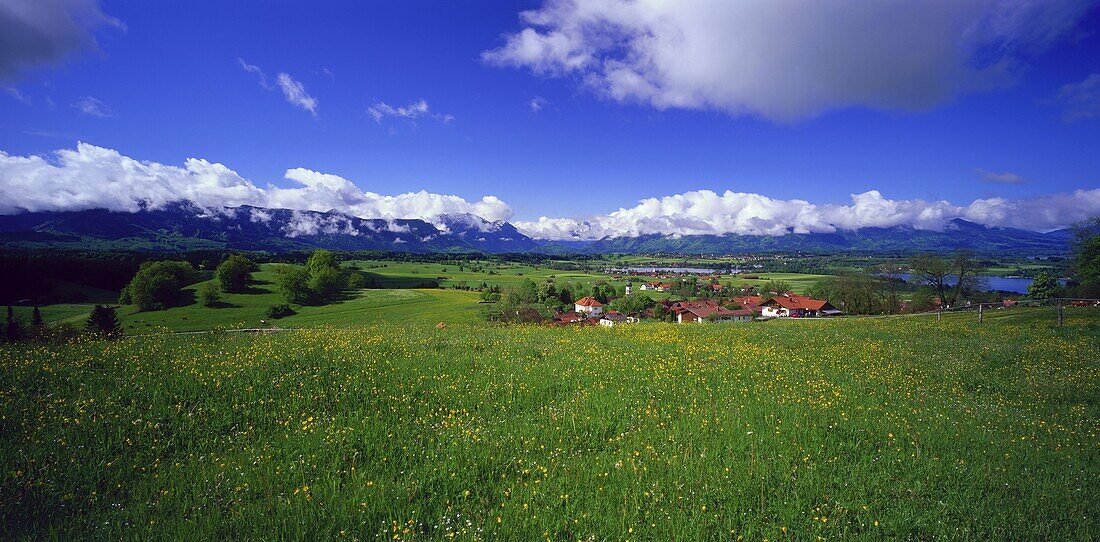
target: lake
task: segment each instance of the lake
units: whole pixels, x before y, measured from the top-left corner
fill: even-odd
[[[1033,279],[1024,277],[1011,277],[983,276],[987,284],[988,290],[997,290],[1023,294],[1027,292],[1028,286],[1032,283]],[[946,282],[949,285],[954,285],[957,277],[953,275],[948,275]],[[910,273],[901,274],[902,279],[910,282]],[[1059,279],[1060,283],[1064,284],[1065,280]],[[921,280],[917,278],[918,283]]]

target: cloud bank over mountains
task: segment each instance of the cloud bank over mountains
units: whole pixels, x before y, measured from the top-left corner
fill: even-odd
[[[873,190],[851,196],[851,205],[815,204],[802,200],[779,200],[758,194],[727,191],[721,194],[708,190],[691,191],[681,194],[641,200],[636,206],[581,220],[562,218],[541,217],[536,221],[518,221],[513,224],[521,231],[533,237],[558,240],[576,240],[651,234],[678,235],[719,235],[729,233],[753,235],[783,235],[789,233],[829,233],[866,227],[888,227],[905,225],[920,229],[940,230],[951,218],[961,218],[990,226],[1006,226],[1032,230],[1050,230],[1066,226],[1100,213],[1100,188],[1019,200],[999,198],[980,199],[962,207],[946,201],[892,200]]]
[[[720,110],[732,115],[754,115],[784,123],[832,110],[855,106],[876,109],[923,110],[962,94],[1012,85],[1030,58],[1072,33],[1095,0],[978,0],[887,2],[826,2],[811,0],[722,2],[711,0],[594,0],[546,0],[540,8],[520,13],[523,29],[504,36],[504,44],[481,55],[489,65],[525,68],[539,75],[570,78],[612,100],[668,108]]]
[[[184,199],[208,208],[231,207],[243,205],[318,211],[334,210],[362,218],[417,218],[436,223],[441,215],[473,214],[490,221],[510,220],[514,214],[509,204],[489,194],[476,201],[423,191],[388,196],[363,190],[344,177],[303,168],[287,169],[285,177],[294,187],[258,186],[224,165],[197,158],[186,159],[182,167],[132,159],[114,150],[79,142],[75,149],[57,150],[52,157],[10,155],[0,150],[0,215],[31,211],[73,211],[99,208],[127,212],[160,207]],[[852,195],[850,204],[816,204],[800,199],[783,200],[752,193],[700,190],[639,201],[635,206],[584,218],[541,217],[537,220],[513,222],[517,229],[531,237],[558,240],[579,240],[651,234],[677,235],[722,234],[777,235],[905,225],[920,229],[940,229],[951,218],[961,218],[991,226],[1008,226],[1031,230],[1057,229],[1100,213],[1100,188],[1022,199],[986,198],[962,206],[945,201],[891,200],[874,190]]]
[[[52,160],[39,156],[12,156],[0,150],[0,214],[11,214],[23,211],[65,211],[101,208],[117,211],[135,212],[145,207],[158,208],[174,201],[188,200],[205,207],[248,205],[318,211],[336,210],[356,216],[371,218],[432,218],[442,214],[471,213],[491,221],[511,219],[512,210],[494,195],[471,202],[457,196],[436,194],[423,191],[392,195],[365,192],[344,177],[298,168],[288,170],[284,177],[298,186],[289,188],[270,186],[261,188],[223,164],[195,158],[188,158],[182,167],[132,159],[114,150],[79,142],[75,149],[56,150]]]

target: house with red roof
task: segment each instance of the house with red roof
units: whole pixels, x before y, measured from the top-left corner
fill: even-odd
[[[720,305],[718,301],[708,299],[692,301],[681,301],[673,303],[669,306],[669,310],[673,313],[678,323],[700,323],[708,321],[720,321],[724,322],[752,320],[755,315],[754,311],[748,308],[728,309]]]
[[[594,298],[590,296],[585,296],[575,301],[575,312],[584,314],[588,316],[598,316],[603,313],[603,304],[598,301]]]
[[[775,297],[763,302],[760,306],[762,316],[767,317],[817,317],[838,315],[842,313],[827,301],[788,293]]]
[[[561,313],[554,316],[551,322],[558,325],[583,324],[586,322],[587,318],[583,315],[575,313]]]

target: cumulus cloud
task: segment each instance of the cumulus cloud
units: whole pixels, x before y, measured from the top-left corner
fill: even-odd
[[[58,62],[69,54],[82,48],[94,48],[96,43],[92,33],[97,27],[110,26],[123,29],[124,25],[120,21],[104,14],[97,0],[34,0],[32,1],[0,2],[0,81],[15,78],[20,71],[40,65]]]
[[[1100,188],[1019,200],[999,198],[979,199],[967,205],[958,205],[945,201],[891,200],[874,190],[852,195],[850,205],[816,204],[800,199],[780,200],[758,194],[727,191],[721,194],[708,190],[693,191],[675,195],[641,200],[636,206],[582,219],[542,217],[535,221],[519,221],[514,224],[520,231],[532,237],[561,240],[635,236],[649,234],[680,235],[720,235],[724,234],[783,235],[790,233],[828,233],[865,227],[887,227],[906,225],[919,229],[940,230],[949,219],[960,218],[992,226],[1005,226],[1033,230],[1048,230],[1066,226],[1100,213]]]
[[[86,115],[102,118],[113,117],[113,112],[100,100],[91,96],[83,96],[74,101],[71,106]]]
[[[380,123],[385,117],[393,117],[414,120],[418,118],[431,118],[441,122],[448,123],[454,120],[453,115],[447,114],[431,113],[429,104],[424,99],[420,99],[404,107],[394,107],[384,102],[378,102],[368,108],[367,113],[371,115],[375,121]]]
[[[27,211],[61,211],[100,208],[133,213],[144,208],[159,208],[174,201],[188,200],[204,207],[214,208],[246,205],[320,211],[334,210],[362,218],[417,218],[433,221],[443,214],[471,213],[491,221],[506,220],[512,217],[512,209],[497,197],[489,195],[472,202],[458,196],[437,194],[424,191],[392,195],[365,192],[343,177],[300,168],[289,169],[284,176],[296,186],[288,188],[269,186],[261,188],[225,165],[195,158],[186,159],[182,167],[132,159],[114,150],[79,142],[75,149],[60,149],[50,158],[39,156],[12,156],[0,150],[0,214],[12,214]],[[253,220],[264,221],[263,214],[252,216]]]
[[[1017,174],[1009,172],[998,173],[981,169],[977,169],[975,170],[983,181],[991,183],[1008,184],[1022,184],[1028,180]]]
[[[1073,29],[1094,0],[978,0],[898,2],[824,2],[817,0],[794,0],[778,2],[741,2],[633,0],[546,0],[541,8],[519,13],[525,28],[504,36],[504,45],[482,53],[482,60],[492,65],[526,68],[539,75],[571,78],[613,100],[646,104],[659,108],[713,109],[736,115],[757,115],[773,120],[790,121],[853,105],[877,109],[924,110],[959,94],[1011,84],[1025,61]]]
[[[239,56],[237,60],[241,69],[256,76],[261,87],[268,90],[273,90],[277,88],[281,90],[287,102],[309,112],[316,117],[318,104],[317,99],[309,95],[303,84],[284,72],[280,72],[276,76],[274,85],[270,84],[267,76],[263,69],[256,65],[249,63]]]
[[[1092,73],[1082,81],[1064,85],[1058,91],[1055,101],[1063,107],[1063,119],[1068,122],[1100,117],[1100,73]]]

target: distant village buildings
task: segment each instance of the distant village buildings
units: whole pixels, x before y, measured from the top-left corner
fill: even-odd
[[[604,305],[590,295],[575,300],[574,311],[556,315],[552,322],[559,325],[578,324],[599,325],[607,327],[639,322],[644,319],[658,317],[656,309],[661,309],[661,313],[670,316],[673,321],[680,324],[714,322],[744,322],[777,318],[812,318],[834,316],[843,314],[827,301],[787,292],[766,297],[757,295],[735,296],[728,299],[663,300],[657,301],[658,307],[635,314],[621,314],[613,310],[605,311]],[[657,289],[673,286],[665,283],[649,282],[642,285],[642,290],[665,291]],[[727,287],[720,285],[709,285],[714,293],[723,293]]]

